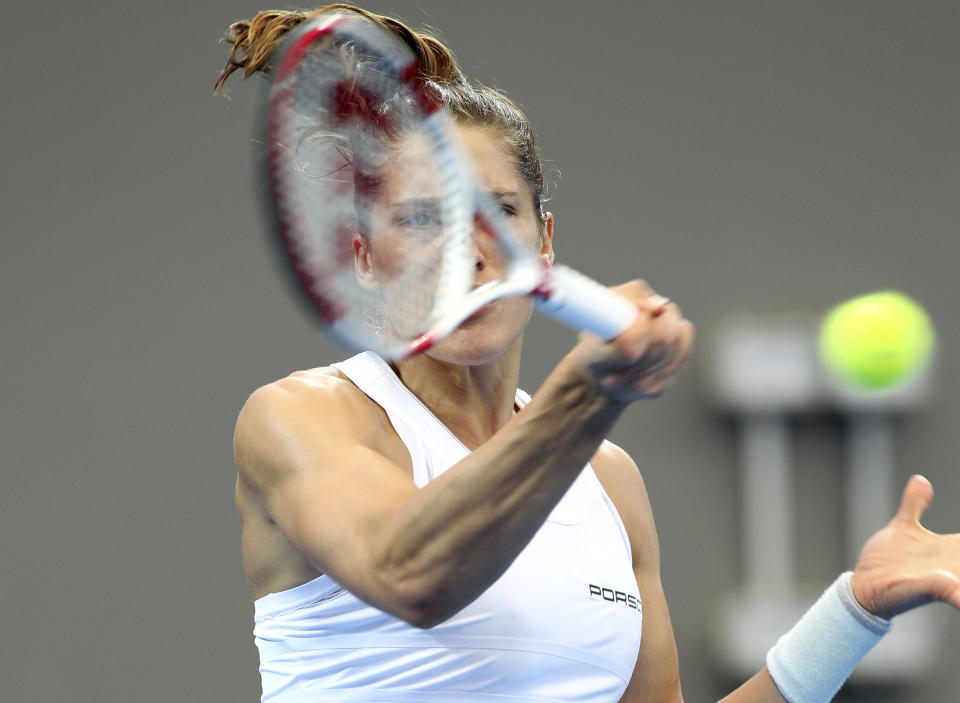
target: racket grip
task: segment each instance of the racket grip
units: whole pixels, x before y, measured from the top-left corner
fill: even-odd
[[[538,308],[556,320],[575,329],[590,332],[606,340],[615,338],[629,327],[638,314],[636,306],[592,279],[566,266],[554,265],[548,269],[545,283],[538,292]]]

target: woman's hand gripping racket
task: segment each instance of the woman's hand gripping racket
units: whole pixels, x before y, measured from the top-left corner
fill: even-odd
[[[610,340],[628,328],[638,312],[633,304],[566,266],[548,266],[503,223],[491,198],[479,191],[458,140],[455,123],[419,76],[419,66],[409,46],[367,17],[338,12],[308,21],[292,33],[276,66],[262,123],[268,200],[285,257],[300,287],[332,336],[352,349],[370,349],[389,359],[399,359],[429,349],[485,305],[505,296],[532,295],[544,312],[575,328]],[[507,263],[503,279],[474,286],[473,237],[478,226],[490,232]],[[399,173],[422,187],[419,196],[385,208],[380,201],[387,183]],[[371,266],[370,247],[378,249],[377,266]]]

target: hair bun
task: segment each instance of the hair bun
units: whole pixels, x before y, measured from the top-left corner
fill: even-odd
[[[242,20],[229,25],[223,40],[232,45],[226,64],[216,82],[214,91],[223,92],[226,81],[236,70],[241,70],[244,79],[257,72],[269,70],[272,53],[288,32],[303,22],[324,13],[337,12],[351,13],[375,22],[400,38],[414,53],[421,67],[420,77],[443,86],[450,86],[467,82],[452,52],[437,38],[425,32],[413,30],[401,22],[392,18],[376,14],[348,4],[337,3],[311,11],[294,11],[272,10],[261,11],[250,21]]]

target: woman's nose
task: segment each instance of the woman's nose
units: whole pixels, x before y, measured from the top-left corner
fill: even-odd
[[[474,228],[472,240],[472,254],[474,259],[476,271],[479,272],[485,270],[487,263],[484,253],[484,247],[481,246],[481,240],[488,240],[492,237],[489,226],[484,217],[478,213],[474,218]]]
[[[473,255],[475,264],[475,268],[477,272],[483,271],[486,266],[486,260],[478,244],[476,235],[473,239]]]

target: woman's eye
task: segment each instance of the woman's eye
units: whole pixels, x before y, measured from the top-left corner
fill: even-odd
[[[428,229],[439,228],[441,224],[440,216],[437,213],[428,211],[417,212],[403,217],[399,220],[400,227],[415,229]]]
[[[513,205],[506,203],[500,202],[495,204],[495,206],[491,208],[492,212],[499,217],[504,219],[512,217],[517,214],[517,210]]]

